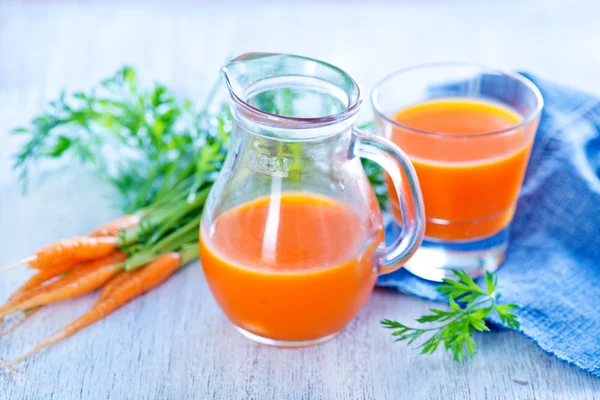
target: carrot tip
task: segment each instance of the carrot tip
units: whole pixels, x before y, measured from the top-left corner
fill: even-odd
[[[0,336],[4,336],[10,334],[20,326],[28,319],[32,316],[38,311],[39,311],[39,308],[34,308],[36,309],[32,309],[26,313],[24,317],[19,320],[19,321],[9,328],[7,330],[0,332]]]
[[[34,256],[30,256],[16,263],[0,269],[0,273],[16,268],[23,265],[28,264],[33,261],[34,261],[36,257]]]
[[[11,373],[17,374],[18,375],[22,375],[19,373],[10,366],[9,364],[2,361],[0,361],[0,365],[1,367],[6,369]]]
[[[7,368],[12,368],[12,366],[22,361],[26,358],[34,354],[46,346],[42,345],[39,345],[35,347],[30,351],[20,356],[14,360],[8,363],[3,363],[3,366]]]
[[[9,363],[6,363],[0,360],[0,368],[4,368],[4,369],[8,370],[9,373],[12,374],[19,376],[27,380],[33,384],[35,385],[42,386],[46,386],[51,387],[55,389],[62,390],[62,388],[56,386],[51,384],[38,382],[26,375],[17,371],[11,367]]]

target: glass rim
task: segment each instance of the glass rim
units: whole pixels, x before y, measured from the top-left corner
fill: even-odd
[[[388,122],[395,126],[412,132],[434,136],[453,138],[478,137],[499,135],[519,129],[529,124],[541,115],[544,104],[544,100],[540,90],[530,79],[516,72],[488,66],[484,64],[465,62],[434,62],[432,63],[423,63],[399,69],[387,75],[376,83],[371,93],[371,103],[376,113]],[[477,133],[465,134],[459,134],[439,132],[420,129],[399,123],[382,110],[378,102],[378,98],[381,87],[386,84],[388,80],[411,71],[433,67],[457,67],[457,66],[477,68],[484,72],[486,71],[491,72],[511,78],[524,84],[534,95],[537,101],[537,107],[528,115],[523,117],[523,120],[517,124],[502,129]]]
[[[260,118],[269,125],[282,125],[288,128],[307,128],[307,125],[311,125],[310,128],[328,126],[344,121],[353,116],[358,112],[362,103],[362,94],[359,85],[355,79],[344,70],[332,64],[319,60],[307,57],[292,54],[278,53],[253,52],[243,54],[233,59],[221,69],[227,89],[234,103],[246,111]],[[314,62],[331,69],[347,77],[357,92],[353,102],[349,95],[349,103],[343,111],[339,113],[318,117],[304,118],[300,117],[286,116],[270,113],[262,110],[249,104],[236,93],[226,72],[229,65],[236,62],[252,59],[273,56],[278,56],[294,58]]]

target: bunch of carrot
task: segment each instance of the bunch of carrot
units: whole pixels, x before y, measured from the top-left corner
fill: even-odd
[[[34,255],[4,269],[9,269],[27,263],[36,273],[17,289],[4,305],[0,306],[0,321],[9,314],[27,312],[17,326],[42,306],[70,299],[101,289],[96,303],[89,311],[42,342],[27,353],[4,366],[9,367],[47,346],[66,338],[111,313],[128,302],[163,282],[179,268],[198,256],[197,240],[199,211],[197,203],[185,201],[184,205],[174,206],[181,213],[190,214],[190,222],[166,235],[149,246],[140,246],[143,240],[148,234],[139,229],[143,223],[161,214],[158,208],[143,218],[138,214],[127,215],[100,227],[88,235],[58,241],[37,251]]]
[[[109,314],[164,281],[182,266],[198,257],[199,221],[205,201],[225,158],[232,125],[229,110],[221,107],[216,113],[208,110],[218,89],[213,88],[205,106],[197,112],[190,102],[179,100],[166,86],[156,83],[148,88],[142,87],[133,68],[125,67],[86,93],[63,94],[50,104],[47,111],[33,119],[29,126],[18,128],[13,131],[25,139],[14,164],[23,183],[27,184],[30,168],[41,159],[59,159],[72,155],[112,186],[119,198],[119,206],[125,216],[100,227],[89,234],[56,242],[4,270],[27,264],[35,273],[19,287],[0,308],[0,323],[8,314],[23,314],[22,318],[3,334],[9,333],[45,305],[71,299],[98,290],[98,300],[90,310],[12,362],[0,364],[7,368],[40,350],[72,335]],[[113,157],[115,146],[120,149],[118,158]]]

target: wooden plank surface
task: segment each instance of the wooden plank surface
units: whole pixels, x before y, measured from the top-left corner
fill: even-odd
[[[600,24],[600,3],[593,1],[508,1],[498,2],[469,1],[327,2],[231,3],[186,2],[181,4],[129,2],[0,2],[0,265],[5,265],[58,238],[81,234],[116,214],[110,207],[111,190],[75,167],[42,165],[28,196],[23,198],[9,165],[20,138],[7,134],[13,126],[26,122],[63,88],[84,88],[106,76],[126,62],[138,67],[146,78],[164,81],[183,95],[200,101],[217,77],[218,67],[229,57],[251,50],[298,53],[323,59],[348,69],[368,92],[376,80],[394,69],[420,62],[438,60],[467,60],[529,71],[600,95]],[[321,346],[300,350],[280,350],[254,344],[238,334],[214,304],[197,262],[157,289],[90,328],[18,366],[20,370],[48,387],[0,373],[0,399],[467,399],[600,399],[600,380],[545,354],[518,333],[503,331],[476,336],[481,350],[473,361],[462,367],[442,353],[425,357],[401,344],[393,344],[388,333],[377,325],[385,317],[410,321],[434,304],[387,290],[377,290],[357,319],[338,338]],[[94,296],[45,308],[14,335],[0,338],[0,359],[10,360],[88,308]],[[0,301],[26,274],[22,270],[0,276]],[[369,118],[371,109],[366,103],[362,116]]]

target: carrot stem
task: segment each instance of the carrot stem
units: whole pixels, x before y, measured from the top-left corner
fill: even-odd
[[[189,232],[186,236],[177,241],[175,244],[167,246],[166,245],[162,246],[162,241],[161,246],[142,253],[137,254],[125,261],[124,271],[131,271],[143,266],[163,254],[182,248],[183,244],[187,244],[193,241],[197,241],[198,235],[196,232]],[[197,247],[196,242],[193,247]]]
[[[139,240],[149,228],[158,227],[162,227],[167,223],[171,228],[173,225],[173,221],[178,221],[181,217],[198,208],[203,206],[211,188],[205,188],[197,194],[196,198],[190,202],[183,202],[175,206],[167,207],[164,209],[160,209],[152,213],[137,226],[123,232],[119,239],[119,244],[120,248],[131,245]],[[165,229],[162,233],[166,232]]]
[[[187,242],[181,238],[189,237],[190,232],[198,236],[199,228],[199,220],[194,218],[185,225],[169,235],[149,249],[151,251],[164,251],[170,247],[173,243],[182,242]]]
[[[184,225],[184,226],[169,234],[163,239],[149,248],[134,255],[124,262],[124,271],[129,271],[134,270],[150,262],[162,254],[179,250],[183,246],[192,242],[197,248],[197,243],[199,232],[199,218],[194,218]]]
[[[179,223],[182,218],[190,211],[186,208],[182,208],[178,210],[178,212],[171,215],[169,219],[163,223],[156,229],[152,235],[149,240],[150,243],[156,243],[164,234],[170,230]]]
[[[179,253],[181,257],[181,265],[184,265],[193,260],[199,257],[199,246],[196,244],[188,244],[183,246],[182,245],[181,251],[180,249]]]
[[[173,204],[183,199],[187,196],[187,192],[183,190],[177,191],[179,186],[183,183],[189,178],[184,179],[172,186],[168,194],[161,196],[157,195],[157,198],[154,203],[140,210],[142,211],[147,212],[153,212],[166,205]]]

